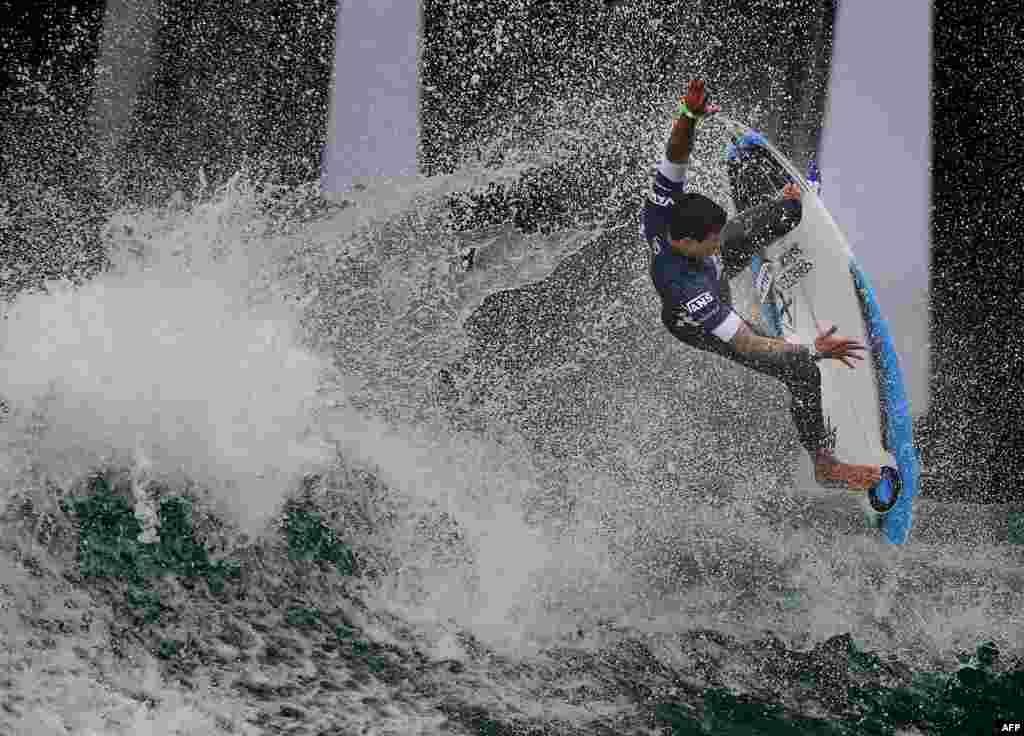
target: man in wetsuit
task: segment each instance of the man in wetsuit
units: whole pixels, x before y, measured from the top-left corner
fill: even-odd
[[[680,104],[679,113],[642,213],[641,234],[651,248],[651,279],[662,300],[662,322],[675,338],[694,348],[707,351],[784,382],[792,397],[790,411],[801,442],[813,461],[818,484],[871,492],[881,479],[880,467],[842,463],[834,455],[823,417],[819,360],[834,358],[853,370],[855,360],[862,360],[863,343],[835,334],[835,328],[816,337],[813,354],[809,347],[762,334],[732,309],[729,280],[745,268],[760,249],[795,226],[801,214],[801,189],[795,184],[785,185],[778,200],[755,205],[728,222],[726,212],[714,201],[698,193],[684,191],[687,166],[697,124],[705,115],[719,111],[717,107],[707,104],[703,80],[693,80]]]

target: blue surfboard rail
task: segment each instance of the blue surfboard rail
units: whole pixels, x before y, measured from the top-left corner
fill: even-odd
[[[886,322],[882,316],[874,291],[855,258],[851,258],[850,269],[862,308],[872,353],[878,357],[880,377],[879,385],[885,417],[885,440],[887,448],[895,456],[903,487],[896,505],[882,518],[882,533],[889,542],[902,545],[908,540],[912,522],[912,501],[917,492],[919,479],[919,462],[913,439],[913,429],[909,403],[896,351]]]
[[[905,386],[896,351],[886,322],[883,317],[875,294],[865,273],[860,267],[855,258],[851,256],[850,269],[861,305],[872,353],[878,358],[879,386],[886,429],[884,438],[886,447],[896,457],[898,469],[903,487],[896,505],[882,519],[881,529],[886,540],[893,544],[903,545],[908,541],[912,523],[912,507],[919,485],[919,460],[914,444],[912,419]],[[817,156],[813,155],[809,162],[807,180],[821,197],[820,172],[817,162]]]

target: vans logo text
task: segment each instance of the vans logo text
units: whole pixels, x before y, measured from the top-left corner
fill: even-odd
[[[705,308],[713,302],[714,298],[709,292],[704,292],[692,299],[685,304],[686,309],[691,315],[695,314]]]

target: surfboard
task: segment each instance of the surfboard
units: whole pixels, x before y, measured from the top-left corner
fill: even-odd
[[[745,193],[762,191],[764,196],[776,196],[787,181],[796,182],[802,189],[802,213],[799,223],[782,237],[768,244],[750,265],[749,282],[763,329],[777,336],[812,346],[818,332],[836,324],[839,334],[860,340],[872,355],[851,370],[837,360],[821,360],[823,406],[830,445],[844,462],[883,466],[883,479],[877,494],[884,498],[895,488],[900,492],[895,505],[883,515],[873,510],[866,498],[866,512],[888,542],[905,545],[909,537],[919,476],[919,462],[914,444],[909,403],[894,344],[870,281],[844,235],[824,205],[816,187],[760,133],[732,119],[719,115],[733,140],[726,149],[726,159],[733,162],[757,155],[758,166],[753,175],[764,182],[744,181]]]

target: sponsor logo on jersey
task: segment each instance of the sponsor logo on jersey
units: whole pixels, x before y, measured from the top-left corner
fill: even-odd
[[[673,201],[671,197],[660,195],[652,191],[648,193],[648,199],[655,205],[663,207],[672,207]]]
[[[648,240],[650,246],[655,257],[661,254],[662,252],[670,249],[670,243],[662,236],[656,236]]]
[[[705,291],[687,302],[686,301],[685,307],[688,313],[692,316],[696,315],[714,302],[714,298],[710,292]]]

